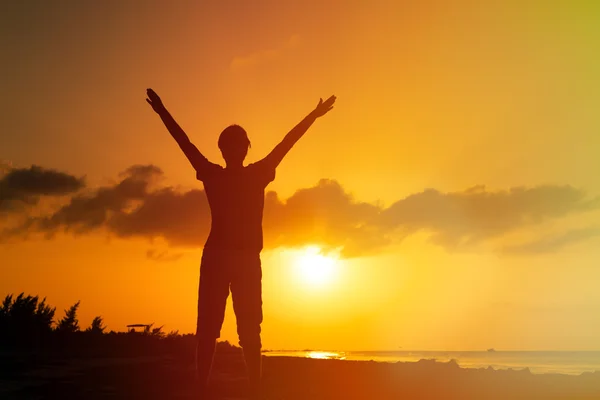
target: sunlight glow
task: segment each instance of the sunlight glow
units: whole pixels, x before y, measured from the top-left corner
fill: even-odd
[[[327,254],[322,254],[321,248],[317,246],[310,246],[306,248],[304,252],[297,257],[295,262],[298,275],[299,275],[304,282],[309,284],[312,286],[321,286],[330,282],[334,279],[337,268],[338,260],[335,255]]]

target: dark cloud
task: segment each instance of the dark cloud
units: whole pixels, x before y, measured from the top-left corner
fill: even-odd
[[[517,187],[502,191],[489,191],[483,186],[476,186],[461,192],[444,193],[431,189],[412,195],[393,204],[381,213],[381,223],[388,229],[392,229],[404,235],[425,231],[431,234],[431,241],[448,249],[466,248],[476,245],[484,240],[500,236],[528,225],[537,224],[547,220],[563,217],[574,213],[597,209],[600,205],[600,198],[588,199],[586,193],[570,186],[557,186],[546,185],[528,188]]]
[[[142,203],[129,212],[114,213],[107,225],[111,232],[120,237],[147,237],[151,238],[162,237],[171,245],[195,247],[203,245],[208,233],[210,225],[210,212],[206,196],[202,190],[191,190],[183,193],[175,191],[171,186],[146,194]]]
[[[595,209],[600,206],[599,198],[589,199],[583,191],[569,186],[541,186],[529,188],[514,188],[504,191],[490,191],[481,185],[461,192],[444,193],[431,189],[411,195],[394,203],[388,208],[356,200],[335,180],[321,180],[316,186],[299,190],[286,200],[280,199],[274,191],[266,194],[264,217],[265,248],[282,246],[295,247],[313,243],[332,248],[342,248],[342,255],[349,257],[373,253],[388,245],[391,241],[419,232],[430,234],[431,241],[449,250],[472,250],[481,242],[541,222]],[[210,226],[210,210],[203,190],[178,191],[172,187],[155,185],[163,172],[155,166],[133,166],[120,175],[120,181],[112,185],[99,188],[90,193],[73,195],[69,203],[48,216],[31,218],[19,227],[4,230],[4,237],[35,232],[39,232],[49,235],[62,231],[82,234],[102,229],[122,238],[162,238],[172,247],[201,247],[206,239]],[[565,238],[545,243],[546,247],[561,246],[574,238]],[[152,252],[147,256],[154,259],[170,258],[167,253]]]
[[[35,165],[27,169],[25,168],[13,168],[8,166],[2,167],[2,176],[0,179],[0,211],[13,211],[24,208],[24,206],[37,204],[41,196],[61,196],[71,194],[83,188],[85,185],[83,178],[78,178],[69,174],[49,169],[45,169]]]
[[[59,230],[71,231],[78,234],[85,233],[100,228],[105,227],[117,216],[124,213],[138,201],[143,204],[149,195],[149,187],[153,178],[163,173],[159,168],[152,166],[132,166],[121,174],[122,180],[113,186],[101,187],[90,194],[79,194],[72,197],[69,203],[58,210],[53,215],[31,219],[27,222],[26,229],[33,227],[48,234],[52,234]]]
[[[535,254],[554,253],[566,247],[582,242],[586,241],[594,237],[600,236],[600,227],[589,227],[585,228],[572,230],[560,235],[549,237],[514,246],[504,248],[502,252],[506,254],[523,255]]]

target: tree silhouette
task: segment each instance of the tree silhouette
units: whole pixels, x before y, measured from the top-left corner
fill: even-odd
[[[26,296],[22,292],[14,299],[12,294],[6,296],[0,307],[0,341],[18,344],[32,344],[37,343],[43,338],[49,335],[52,330],[52,325],[55,312],[55,308],[48,306],[45,298],[39,303],[39,296]]]
[[[10,330],[10,311],[12,303],[12,299],[13,295],[12,294],[6,296],[0,307],[0,339],[7,339],[9,328]]]
[[[71,333],[78,332],[79,328],[77,316],[77,310],[80,304],[80,301],[78,301],[66,311],[65,309],[65,317],[58,322],[57,331],[60,332]]]
[[[96,316],[93,320],[90,327],[86,329],[86,332],[89,332],[93,334],[103,334],[106,327],[107,326],[103,326],[103,318],[100,316]]]
[[[35,323],[37,328],[40,333],[44,334],[48,333],[52,330],[52,326],[56,308],[53,308],[46,304],[46,297],[38,304],[35,315]]]

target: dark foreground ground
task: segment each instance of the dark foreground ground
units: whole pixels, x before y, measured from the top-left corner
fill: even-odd
[[[264,374],[267,399],[295,400],[300,399],[482,399],[523,400],[544,399],[600,399],[600,372],[588,373],[578,376],[552,375],[535,375],[525,371],[503,371],[462,369],[453,363],[437,363],[430,361],[394,364],[356,361],[324,360],[280,357],[264,357]],[[110,358],[94,357],[5,356],[0,356],[0,399],[58,399],[62,400],[79,399],[198,399],[194,391],[193,378],[194,371],[190,361],[167,356]],[[240,354],[217,354],[213,376],[213,390],[219,399],[244,399],[245,385],[243,360]]]

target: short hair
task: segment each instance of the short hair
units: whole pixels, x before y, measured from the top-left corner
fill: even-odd
[[[218,146],[221,151],[225,148],[229,148],[231,144],[236,143],[245,143],[248,147],[252,147],[246,131],[240,126],[235,124],[229,126],[222,131],[219,137],[218,142]]]

